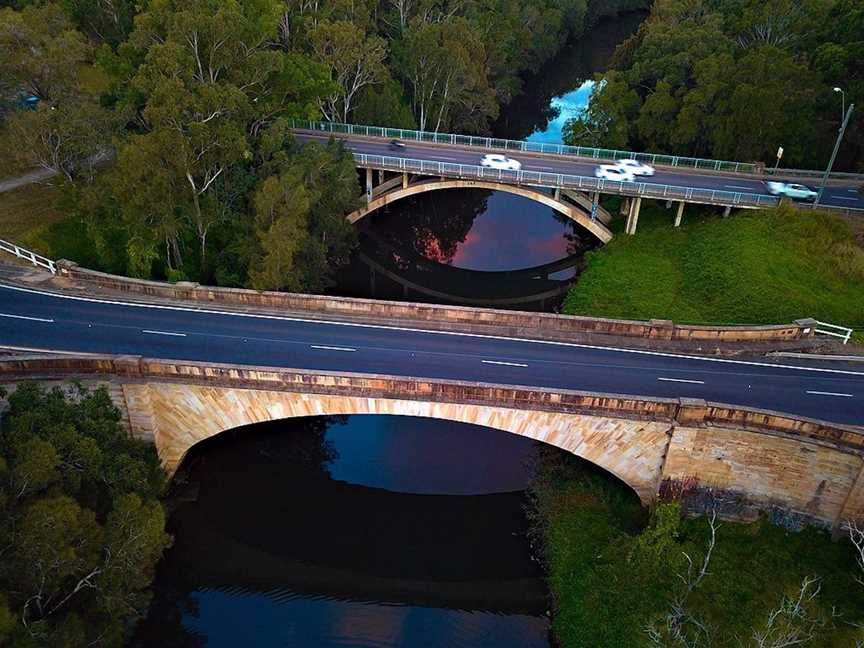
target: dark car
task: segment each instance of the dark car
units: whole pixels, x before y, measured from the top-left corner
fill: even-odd
[[[406,144],[398,139],[390,140],[389,147],[392,150],[403,150],[406,148]]]

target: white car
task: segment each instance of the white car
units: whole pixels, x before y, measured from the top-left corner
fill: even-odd
[[[797,200],[802,200],[806,201],[815,200],[818,192],[805,185],[794,183],[787,183],[781,182],[769,181],[765,183],[767,191],[772,195],[781,196],[785,196]]]
[[[618,166],[619,168],[627,170],[635,176],[653,176],[655,173],[655,169],[651,166],[634,159],[623,159],[615,162],[614,166]]]
[[[522,169],[522,164],[518,160],[512,159],[500,154],[486,154],[482,159],[480,163],[482,167],[505,170],[518,171]]]
[[[620,182],[635,182],[635,177],[632,172],[617,165],[600,165],[595,170],[595,176],[600,179],[617,181]]]

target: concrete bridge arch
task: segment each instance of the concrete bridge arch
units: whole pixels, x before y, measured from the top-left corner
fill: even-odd
[[[410,184],[403,183],[371,199],[368,203],[347,217],[351,223],[356,223],[367,215],[387,205],[408,197],[428,192],[449,189],[485,189],[504,192],[524,197],[548,206],[580,225],[596,236],[604,244],[611,240],[613,236],[611,232],[599,219],[593,220],[581,207],[552,196],[537,189],[524,186],[481,180],[469,180],[445,178],[434,180],[427,180]]]

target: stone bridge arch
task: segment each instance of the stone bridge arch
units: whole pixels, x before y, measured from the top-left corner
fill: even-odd
[[[443,179],[427,180],[406,185],[401,185],[371,199],[368,204],[347,216],[350,223],[356,223],[367,215],[389,204],[408,197],[428,192],[449,189],[460,189],[473,188],[500,191],[528,198],[552,208],[580,225],[596,236],[604,244],[610,241],[613,236],[610,230],[599,220],[592,220],[589,214],[573,204],[553,197],[537,189],[519,185],[480,180]]]
[[[618,419],[599,416],[455,403],[227,388],[166,383],[124,384],[125,396],[131,419],[143,412],[149,420],[132,420],[132,427],[150,427],[159,457],[170,474],[175,472],[190,449],[198,443],[229,430],[258,423],[298,417],[363,414],[414,416],[474,424],[522,436],[553,445],[588,460],[611,473],[633,489],[644,503],[650,502],[657,492],[658,480],[671,429],[670,422]]]

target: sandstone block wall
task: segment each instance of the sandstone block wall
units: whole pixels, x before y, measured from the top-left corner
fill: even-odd
[[[529,437],[568,450],[610,471],[632,487],[646,503],[654,498],[663,479],[683,480],[743,493],[759,505],[779,504],[835,528],[845,518],[864,518],[864,480],[862,476],[864,432],[858,428],[692,399],[665,399],[427,379],[145,359],[134,356],[51,357],[34,356],[0,360],[0,383],[13,384],[20,380],[109,382],[109,391],[124,411],[132,434],[153,441],[167,470],[174,471],[192,446],[225,430],[263,421],[292,417],[338,414],[382,414],[420,416],[472,423]]]
[[[267,309],[309,314],[313,316],[351,318],[389,323],[422,324],[430,328],[555,340],[567,340],[579,335],[598,335],[656,340],[701,343],[780,342],[814,337],[815,333],[814,322],[806,320],[784,325],[758,326],[701,326],[676,324],[667,320],[634,321],[500,310],[324,296],[201,286],[188,282],[170,283],[132,279],[98,272],[78,267],[74,262],[62,260],[58,262],[59,273],[81,284],[151,298],[237,307]]]

